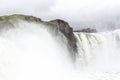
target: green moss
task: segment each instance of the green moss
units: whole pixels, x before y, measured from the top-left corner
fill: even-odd
[[[59,19],[53,20],[46,22],[48,21],[43,21],[39,18],[29,15],[15,14],[12,15],[0,16],[0,23],[1,23],[5,24],[3,23],[8,24],[12,24],[17,23],[18,20],[22,20],[30,22],[36,22],[41,23],[48,26],[52,26],[57,24],[57,23],[61,22],[65,24],[69,24],[68,23],[64,21]]]
[[[7,22],[11,22],[14,21],[12,22],[19,20],[19,19],[27,21],[37,22],[41,22],[41,20],[42,19],[31,16],[23,15],[19,14],[16,14],[12,15],[0,16],[0,21],[4,21],[2,22],[6,21]]]

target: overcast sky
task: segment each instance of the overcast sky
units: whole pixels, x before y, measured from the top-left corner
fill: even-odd
[[[26,14],[33,15],[39,17],[44,20],[49,20],[58,18],[63,19],[69,22],[72,26],[76,24],[78,24],[83,21],[93,21],[93,20],[106,18],[119,15],[120,11],[120,0],[0,0],[0,15],[15,14]]]

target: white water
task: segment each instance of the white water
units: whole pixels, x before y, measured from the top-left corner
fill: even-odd
[[[119,66],[120,66],[119,62],[120,54],[119,55],[120,49],[120,30],[116,30],[116,31],[107,32],[99,33],[75,33],[76,36],[78,41],[79,51],[79,55],[80,53],[81,57],[82,55],[85,63],[85,65],[96,65],[100,67],[98,68],[102,68],[103,67],[108,69],[109,66],[112,66],[109,68],[111,68],[115,67],[116,70],[116,67],[120,70]]]
[[[74,33],[78,41],[77,46],[78,44],[79,54],[77,61],[78,59],[77,63],[78,67],[81,67],[81,70],[85,71],[87,74],[93,77],[92,80],[118,80],[120,79],[119,75],[120,77],[120,61],[119,63],[120,59],[120,30],[114,30],[116,31],[111,31],[99,33],[86,33],[76,32]],[[82,64],[82,68],[81,66]],[[91,78],[89,79],[91,80]]]
[[[23,22],[19,22],[19,23],[15,25],[15,29],[4,30],[0,35],[0,80],[119,80],[120,78],[120,68],[119,60],[120,56],[119,51],[119,31],[99,33],[90,34],[82,33],[75,33],[75,36],[79,39],[78,43],[79,49],[83,49],[84,50],[79,50],[79,55],[77,59],[76,65],[71,62],[70,63],[69,51],[67,50],[65,42],[61,42],[60,38],[57,36],[52,36],[47,27],[40,24]],[[89,35],[89,38],[87,38],[87,35]],[[83,41],[79,40],[81,38]],[[61,38],[64,39],[66,38]]]

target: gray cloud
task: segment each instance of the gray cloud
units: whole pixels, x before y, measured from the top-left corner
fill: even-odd
[[[111,18],[119,16],[120,10],[120,1],[118,0],[0,0],[0,15],[14,14],[18,13],[19,14],[27,14],[36,16],[41,18],[45,20],[55,19],[58,18],[63,19],[71,23],[71,25],[75,27],[75,28],[79,28],[80,24],[83,22],[88,22],[101,21],[105,19],[111,19]]]
[[[39,13],[40,14],[44,12],[48,12],[47,11],[49,12],[50,5],[51,7],[54,3],[54,0],[0,0],[0,15],[12,14],[19,13],[28,14],[35,15]]]

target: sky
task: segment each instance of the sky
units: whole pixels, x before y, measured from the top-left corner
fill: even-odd
[[[41,18],[42,20],[46,20],[59,19],[57,18],[62,19],[70,23],[71,26],[74,26],[74,28],[78,28],[79,27],[78,25],[83,22],[89,22],[98,20],[102,20],[107,18],[108,19],[110,18],[119,16],[120,10],[120,0],[0,0],[0,15],[18,14],[22,14],[31,15]]]

